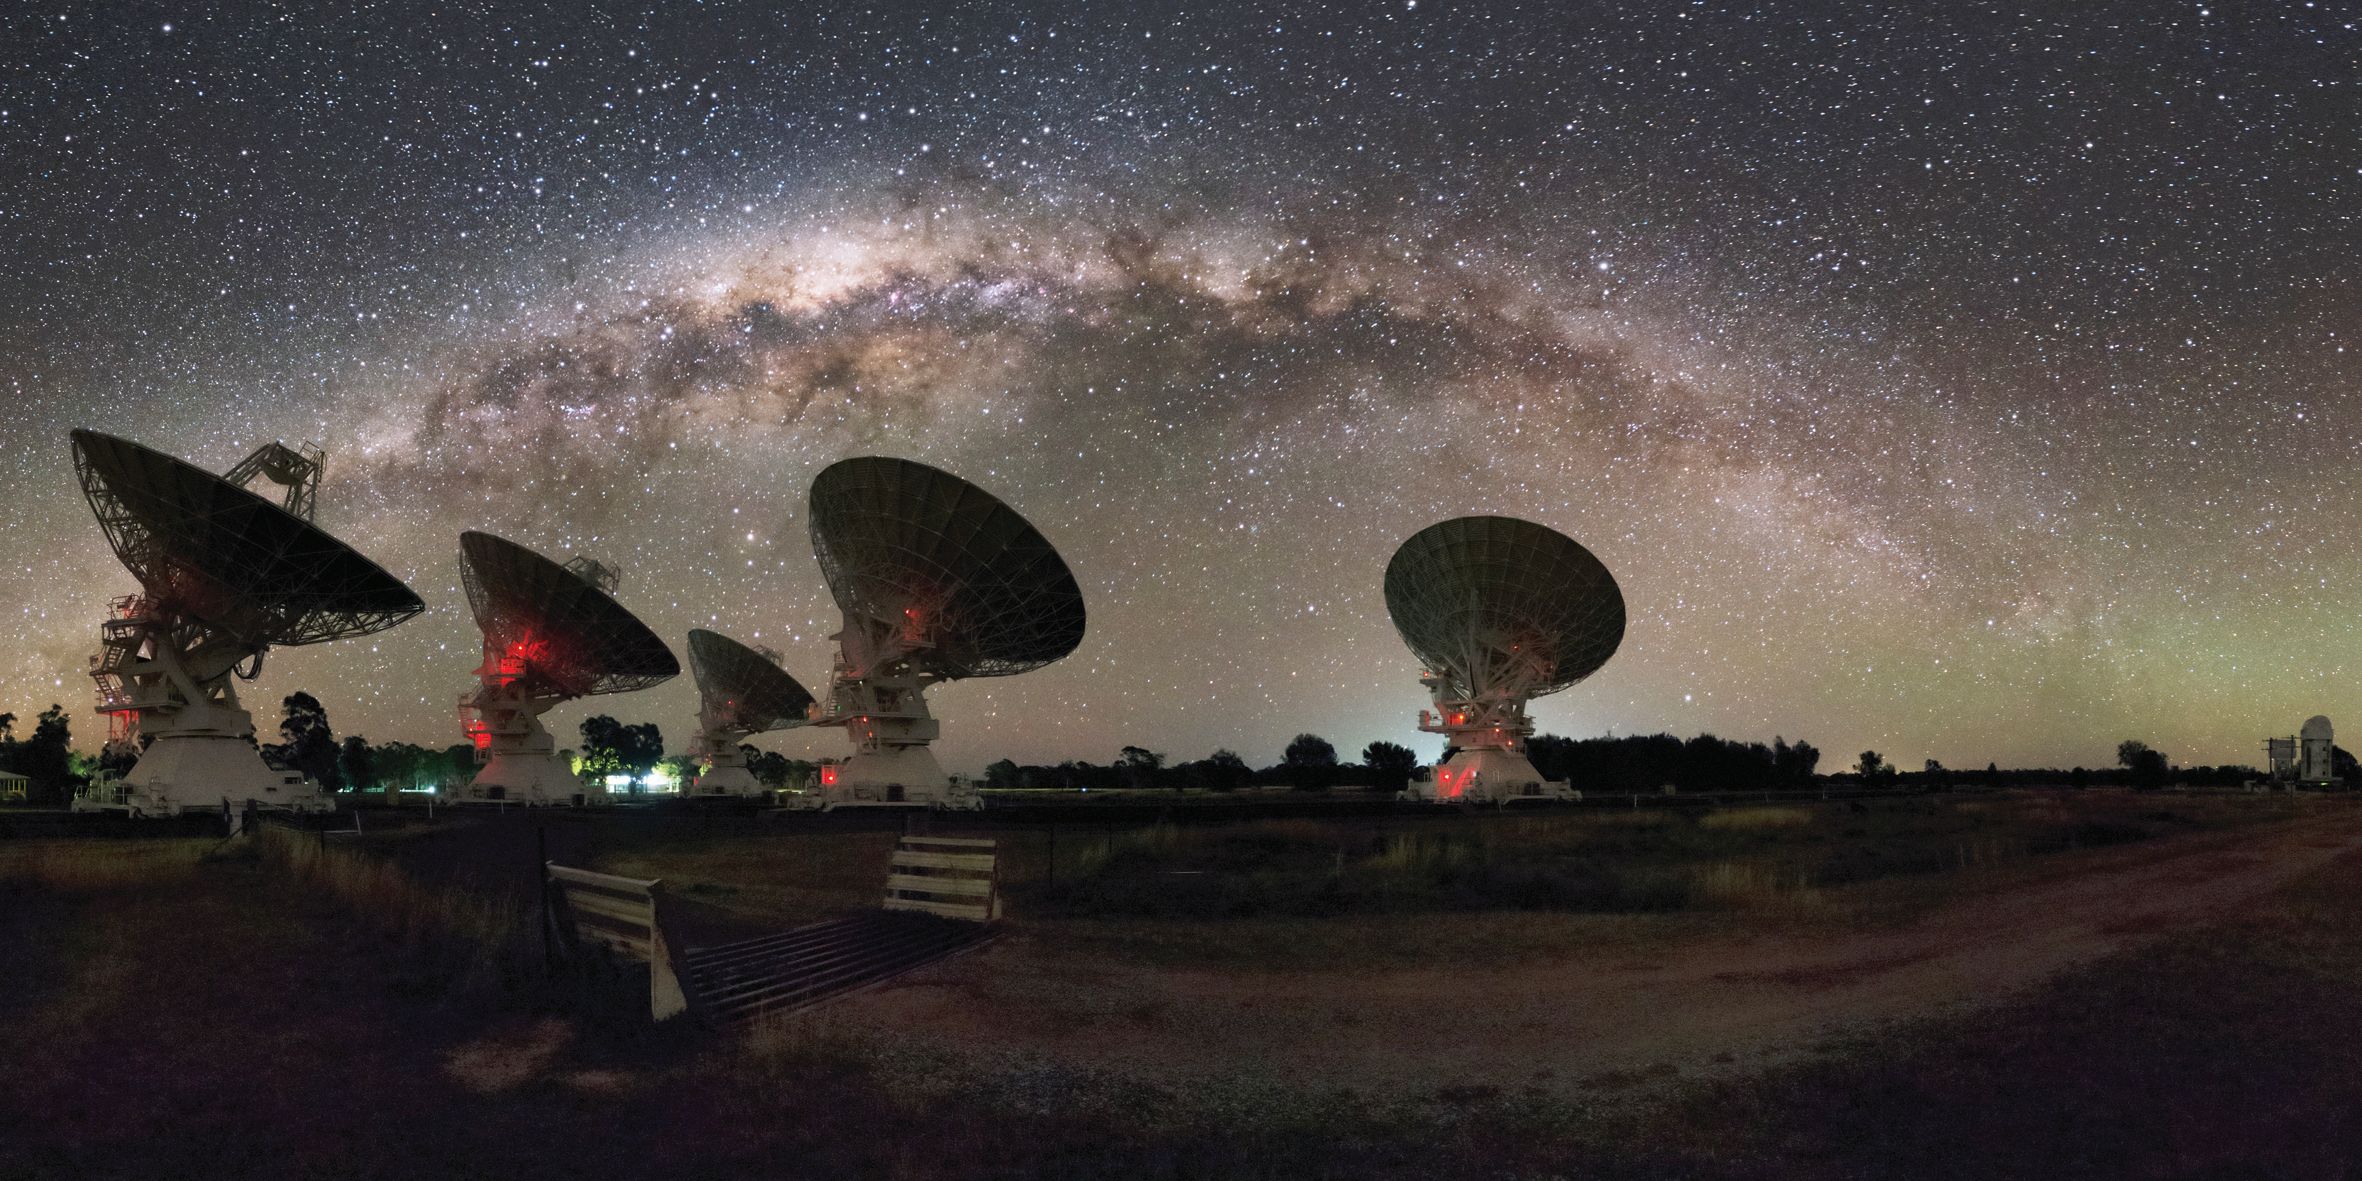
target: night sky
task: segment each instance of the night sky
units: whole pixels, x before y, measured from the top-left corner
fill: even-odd
[[[67,703],[86,748],[103,729],[84,670],[108,597],[133,590],[72,484],[68,428],[115,431],[218,470],[272,437],[329,448],[319,520],[415,586],[431,611],[381,637],[275,653],[247,699],[267,731],[287,691],[319,695],[340,732],[446,745],[478,655],[456,568],[463,528],[622,565],[620,596],[681,650],[693,625],[779,648],[806,684],[824,682],[835,616],[807,543],[804,493],[820,468],[848,454],[906,455],[966,475],[1020,509],[1061,548],[1089,599],[1090,633],[1073,657],[1034,674],[936,689],[946,767],[1113,756],[1127,742],[1192,759],[1224,746],[1264,764],[1297,732],[1440,747],[1414,731],[1419,669],[1386,620],[1379,579],[1398,541],[1448,515],[1521,515],[1573,535],[1616,572],[1631,612],[1623,650],[1592,680],[1535,705],[1543,730],[1809,738],[1832,770],[1869,745],[1898,763],[2108,765],[2118,739],[2142,737],[2182,762],[2243,762],[2316,711],[2355,727],[2362,584],[2356,336],[2362,333],[2362,14],[2335,4],[1475,4],[791,6],[675,3],[615,9],[362,3],[9,7],[0,20],[0,539],[0,710]],[[564,706],[547,719],[564,744],[592,711],[658,722],[681,750],[696,708],[687,676],[652,692]],[[764,740],[795,756],[844,751],[829,732]]]

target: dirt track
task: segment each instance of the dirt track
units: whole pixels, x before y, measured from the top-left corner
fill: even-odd
[[[1727,936],[1508,967],[1344,973],[1207,971],[1124,964],[1056,962],[1045,943],[1020,936],[829,1007],[829,1019],[987,1050],[1031,1051],[1077,1064],[1166,1079],[1257,1074],[1323,1089],[1419,1095],[1454,1086],[1567,1091],[1628,1080],[1767,1065],[1799,1055],[1831,1036],[1990,1002],[2070,968],[2160,936],[2216,922],[2302,873],[2362,849],[2362,817],[2338,814],[2243,833],[2198,835],[2057,859],[2014,882],[1947,905],[1905,925],[1852,934]]]

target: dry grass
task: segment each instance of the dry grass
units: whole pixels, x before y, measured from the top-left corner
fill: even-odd
[[[1363,863],[1373,869],[1402,874],[1450,872],[1468,863],[1476,850],[1470,842],[1454,840],[1442,834],[1411,832],[1387,835],[1383,850]]]
[[[1815,809],[1808,807],[1782,806],[1738,807],[1710,813],[1699,820],[1701,827],[1712,829],[1744,830],[1777,828],[1790,828],[1812,824],[1816,816]]]
[[[535,916],[515,898],[462,889],[449,884],[423,885],[398,863],[354,847],[322,843],[316,836],[265,825],[252,837],[260,857],[304,887],[333,897],[362,921],[393,939],[403,950],[413,986],[466,995],[512,986],[529,973],[539,954],[534,950]]]
[[[2234,826],[2291,814],[2285,802],[2088,793],[2017,793],[1966,800],[1921,797],[1691,811],[1561,811],[1505,816],[1436,815],[1131,828],[1073,834],[1061,840],[1054,874],[1012,875],[1016,907],[1030,918],[1231,919],[1421,911],[1542,910],[1634,914],[1733,911],[1805,914],[1818,910],[1829,888],[1900,878],[1927,878],[2021,861],[2040,854],[2140,840],[2194,828]]]
[[[1803,872],[1792,866],[1765,862],[1725,861],[1692,868],[1689,904],[1694,907],[1746,911],[1803,910],[1815,906],[1822,898]]]
[[[222,847],[222,841],[210,838],[131,840],[127,841],[43,840],[0,844],[0,887],[35,888],[80,893],[150,887],[170,878],[185,876]]]
[[[1137,958],[1158,964],[1513,963],[1596,943],[1633,946],[1740,923],[1821,926],[1903,921],[1995,875],[2041,864],[2046,854],[2198,829],[2226,828],[2289,817],[2314,804],[2289,798],[2027,791],[1944,798],[1917,797],[1711,810],[1591,809],[1471,816],[1452,814],[1121,826],[1076,825],[977,832],[998,838],[1011,912],[1033,932],[1082,954]],[[598,824],[592,865],[613,872],[664,879],[675,897],[703,903],[750,931],[795,925],[870,905],[896,834],[825,829],[657,828]]]
[[[814,921],[875,904],[898,833],[884,832],[764,832],[723,836],[621,833],[609,835],[592,862],[596,869],[621,875],[661,879],[672,896],[691,899],[762,926],[788,926]]]

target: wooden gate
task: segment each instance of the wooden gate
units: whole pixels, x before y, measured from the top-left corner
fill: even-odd
[[[671,951],[663,931],[663,884],[544,863],[553,927],[575,944],[599,944],[620,955],[651,964],[651,1014],[660,1021],[695,1007],[707,1021],[732,1023],[789,1011],[886,980],[990,940],[999,911],[996,843],[990,839],[902,837],[889,865],[883,909],[717,946]]]
[[[909,911],[974,922],[990,922],[999,918],[996,842],[989,839],[906,836],[900,840],[892,859],[882,907],[889,911]]]
[[[660,1022],[688,1010],[688,1001],[660,921],[661,879],[640,880],[545,863],[545,884],[550,902],[546,921],[573,944],[598,944],[623,957],[650,964],[651,1015]]]

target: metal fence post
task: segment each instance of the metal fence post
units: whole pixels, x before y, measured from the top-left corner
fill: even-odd
[[[536,825],[536,863],[534,869],[534,879],[539,897],[542,937],[545,956],[545,971],[555,967],[555,953],[553,937],[554,917],[551,912],[550,890],[547,875],[548,858],[546,847],[546,827]]]

